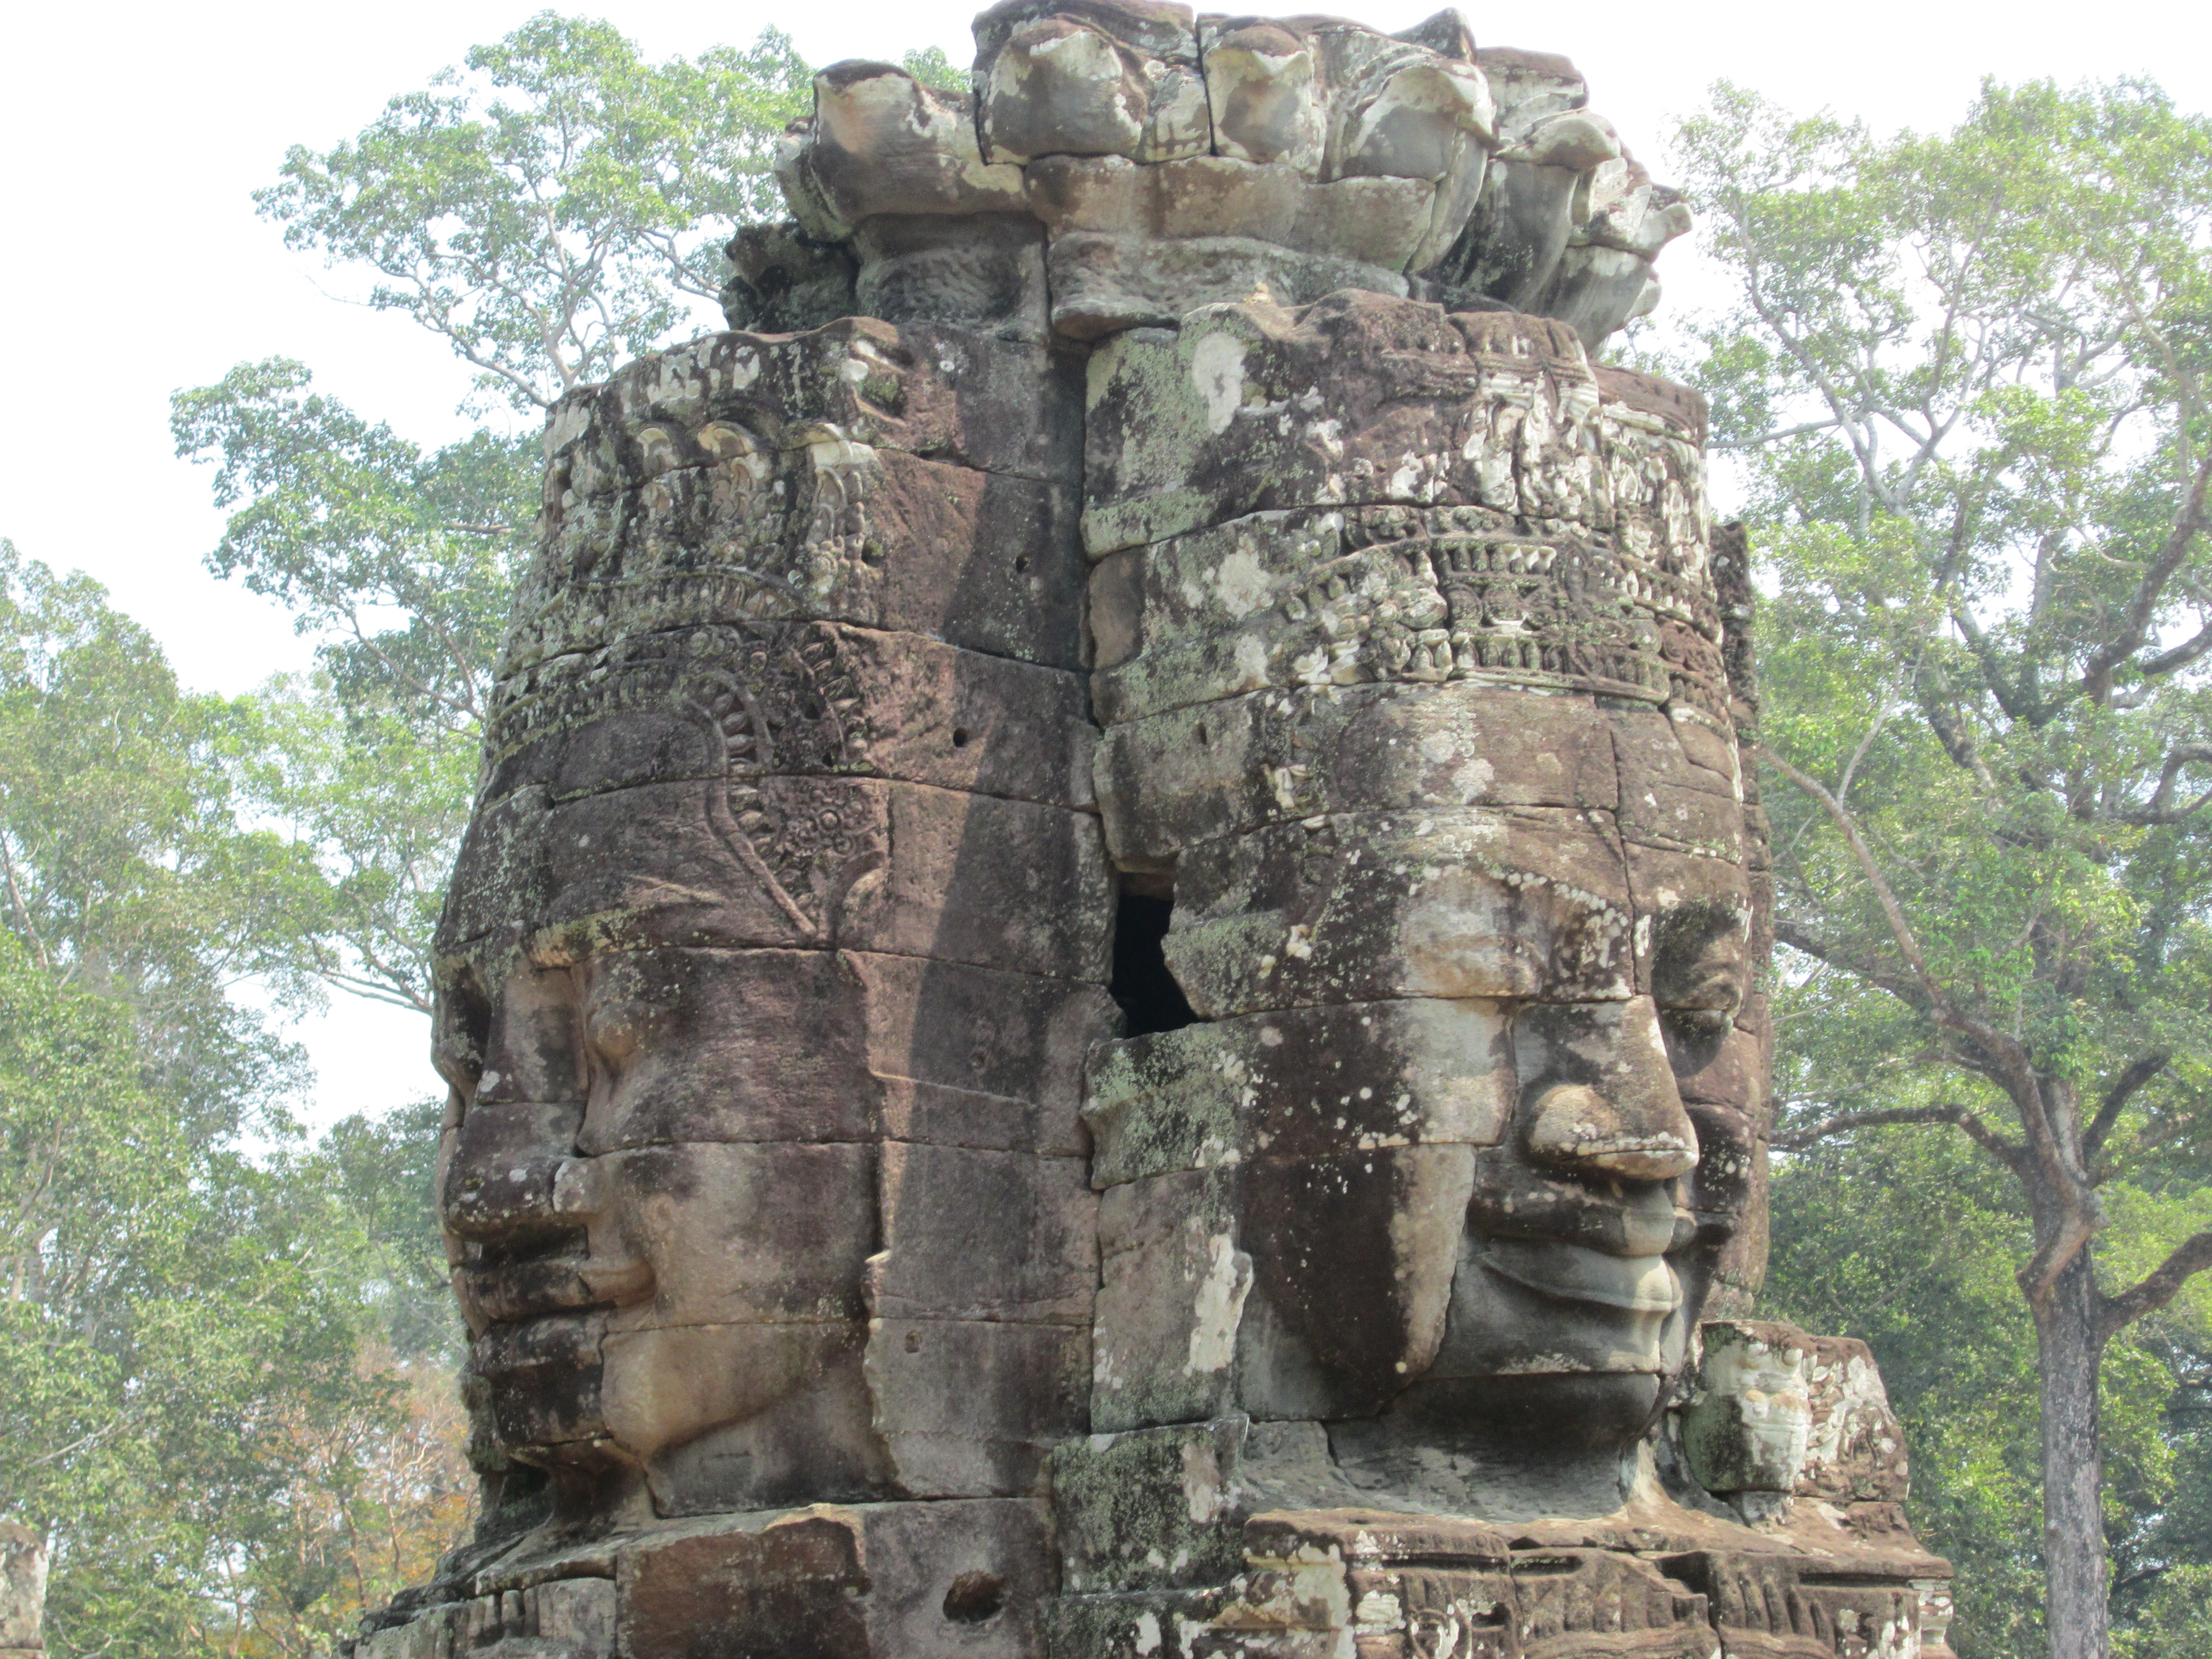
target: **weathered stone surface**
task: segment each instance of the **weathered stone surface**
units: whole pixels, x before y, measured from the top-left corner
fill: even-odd
[[[1351,177],[1321,185],[1288,165],[1262,165],[1224,156],[1200,156],[1146,167],[1116,159],[1058,155],[1040,159],[1024,170],[1031,208],[1060,246],[1073,234],[1102,234],[1142,243],[1225,237],[1269,246],[1285,258],[1285,271],[1295,271],[1297,254],[1372,268],[1355,287],[1382,281],[1390,292],[1389,274],[1402,272],[1430,227],[1435,186],[1427,180]],[[1201,294],[1195,304],[1212,303],[1224,289]],[[1146,255],[1133,247],[1123,257],[1141,264]]]
[[[859,445],[924,456],[985,471],[1039,479],[1074,480],[1080,466],[1069,368],[1048,348],[939,325],[848,318],[808,333],[779,336],[719,333],[636,361],[602,383],[567,392],[549,417],[544,500],[553,530],[571,501],[609,495],[668,473],[822,444]]]
[[[811,1323],[676,1326],[609,1334],[605,1353],[605,1420],[615,1447],[641,1463],[653,1511],[681,1517],[823,1500],[851,1500],[896,1494],[896,1479],[872,1419],[872,1403],[862,1370],[866,1328],[858,1322]]]
[[[1238,1474],[1251,1425],[1241,1416],[1121,1434],[1098,1433],[1066,1443],[1053,1455],[1051,1478],[1067,1592],[1091,1595],[1132,1589],[1168,1589],[1224,1583],[1242,1562]]]
[[[1738,1321],[1710,1322],[1704,1329],[1704,1359],[1690,1402],[1682,1411],[1682,1437],[1698,1477],[1712,1491],[1778,1492],[1832,1502],[1901,1502],[1909,1493],[1902,1436],[1869,1350],[1855,1339],[1814,1337],[1785,1324]]]
[[[1120,1015],[1098,986],[995,972],[920,957],[855,957],[853,963],[869,985],[870,1042],[877,1069],[887,1075],[994,1098],[1033,1101],[1038,1107],[1033,1140],[984,1127],[1003,1118],[1003,1108],[916,1091],[902,1108],[886,1107],[886,1133],[899,1139],[1031,1151],[1049,1156],[1077,1156],[1087,1149],[1076,1119],[1082,1066],[1092,1043],[1110,1033]],[[974,1131],[924,1133],[926,1124],[945,1124],[953,1111],[972,1111],[977,1126]]]
[[[550,658],[601,650],[615,640],[699,626],[817,618],[939,636],[956,645],[1066,668],[1083,664],[1079,589],[1083,565],[1073,492],[1068,485],[983,471],[884,448],[830,441],[672,471],[613,494],[568,503],[520,586],[502,671],[517,675]]]
[[[433,1607],[411,1623],[387,1627],[365,1638],[353,1650],[357,1659],[452,1659],[456,1654],[485,1654],[491,1659],[524,1659],[524,1656],[559,1656],[561,1659],[614,1653],[616,1586],[608,1577],[562,1579]]]
[[[884,1146],[881,1167],[881,1249],[869,1262],[869,1300],[875,1316],[887,1320],[933,1318],[1088,1324],[1097,1277],[1095,1204],[1081,1160],[892,1142]]]
[[[1200,1013],[1216,1018],[1264,1009],[1402,997],[1607,1000],[1632,994],[1633,919],[1623,860],[1604,817],[1561,808],[1441,808],[1425,814],[1360,814],[1303,821],[1185,848],[1176,866],[1177,913],[1164,945],[1169,966]]]
[[[1261,304],[1300,306],[1345,288],[1402,294],[1404,280],[1386,268],[1338,256],[1285,248],[1249,237],[1207,235],[1164,242],[1082,231],[1055,237],[1049,258],[1053,322],[1059,332],[1073,339],[1094,340],[1128,329],[1172,327],[1186,314],[1224,295],[1254,296]]]
[[[1048,284],[1043,228],[1027,215],[1012,212],[954,218],[927,213],[886,212],[861,221],[853,239],[861,262],[853,310],[891,322],[937,321],[1024,340],[1042,341],[1048,333]]]
[[[659,354],[562,398],[550,422],[541,536],[493,693],[480,792],[439,931],[434,1056],[451,1088],[438,1186],[485,1468],[543,1469],[551,1513],[526,1533],[488,1532],[368,1631],[373,1659],[665,1659],[736,1652],[861,1659],[1897,1659],[1940,1653],[1948,1571],[1903,1526],[1904,1455],[1863,1349],[1764,1326],[1699,1322],[1750,1307],[1765,1259],[1771,1030],[1758,984],[1773,893],[1755,775],[1748,549],[1705,519],[1703,404],[1686,389],[1590,361],[1609,331],[1656,299],[1651,261],[1688,216],[1631,155],[1565,59],[1485,46],[1449,11],[1392,36],[1340,19],[1203,17],[1159,0],[1010,0],[981,19],[972,100],[872,62],[828,69],[776,158],[794,220],[733,242],[729,332]]]
[[[486,748],[488,771],[481,793],[492,799],[535,785],[556,803],[613,789],[695,779],[869,776],[1084,809],[1093,803],[1084,682],[1078,675],[953,647],[927,638],[817,623],[766,622],[633,636],[599,651],[557,659],[501,684]]]
[[[1140,1178],[1107,1189],[1099,1212],[1102,1279],[1094,1334],[1093,1429],[1103,1432],[1243,1411],[1257,1417],[1329,1419],[1372,1413],[1430,1364],[1443,1338],[1474,1158],[1467,1146],[1393,1146]]]
[[[1505,313],[1451,314],[1435,306],[1348,291],[1291,313],[1265,305],[1208,307],[1173,335],[1145,329],[1113,341],[1094,353],[1089,373],[1085,539],[1094,556],[1261,510],[1325,505],[1474,506],[1517,514],[1528,532],[1548,526],[1619,534],[1624,550],[1644,563],[1674,556],[1676,540],[1703,556],[1699,511],[1702,425],[1640,407],[1658,399],[1630,392],[1634,375],[1594,373],[1580,343],[1563,325]],[[1662,582],[1658,605],[1675,602]]]
[[[981,152],[969,95],[923,86],[905,70],[889,64],[850,61],[831,66],[814,77],[815,115],[804,136],[787,135],[776,156],[776,174],[793,211],[811,235],[836,240],[874,216],[886,214],[985,215],[1019,209],[1023,184],[1018,167],[989,164]]]
[[[1150,162],[1204,153],[1211,142],[1206,87],[1199,70],[1197,42],[1188,8],[1146,0],[1093,3],[1082,0],[1004,0],[975,19],[975,75],[982,101],[979,127],[994,159],[1018,161],[1045,155],[1116,155]]]
[[[1052,324],[1065,336],[1086,339],[1144,318],[1251,297],[1255,275],[1280,298],[1324,292],[1302,260],[1348,261],[1344,284],[1402,294],[1407,276],[1466,308],[1508,304],[1566,319],[1590,346],[1656,301],[1650,259],[1689,222],[1676,194],[1654,185],[1603,119],[1582,109],[1585,91],[1565,60],[1477,49],[1455,13],[1395,35],[1332,18],[1194,17],[1187,8],[1142,0],[1008,0],[976,21],[975,107],[964,94],[931,90],[884,63],[841,64],[817,76],[813,117],[795,125],[779,149],[776,171],[804,235],[817,242],[852,242],[859,257],[858,305],[888,314],[1008,325],[1010,307],[977,299],[1005,282],[981,281],[973,256],[921,259],[873,241],[881,222],[939,219],[976,227],[975,251],[990,240],[980,227],[1015,218],[1019,191],[1053,242]],[[1107,273],[1097,249],[1063,259],[1062,238],[1103,230],[1117,236]],[[743,281],[732,315],[751,316],[750,295],[805,286]],[[1197,255],[1180,243],[1206,237],[1237,239],[1243,251]],[[1090,291],[1064,301],[1072,280]]]
[[[515,939],[533,923],[548,960],[577,962],[597,951],[665,946],[851,948],[1103,982],[1107,976],[1108,882],[1096,819],[1085,812],[874,779],[771,776],[752,783],[670,783],[623,788],[547,806],[541,791],[526,788],[472,829],[457,867],[441,949],[460,951],[471,939]]]
[[[1708,601],[1648,607],[1658,588],[1649,575],[1579,533],[1530,535],[1488,507],[1390,507],[1262,514],[1109,557],[1091,581],[1101,650],[1095,700],[1108,724],[1263,688],[1460,681],[1574,690],[1654,702],[1675,695],[1717,709],[1719,622]]]
[[[1135,720],[1109,730],[1096,759],[1098,793],[1109,852],[1121,868],[1167,868],[1185,847],[1319,815],[1418,810],[1425,806],[1523,806],[1613,809],[1619,795],[1613,754],[1587,702],[1464,682],[1442,685],[1364,685],[1250,693]]]
[[[619,1652],[623,1659],[715,1659],[732,1653],[775,1654],[797,1659],[1012,1659],[1036,1653],[1042,1589],[1054,1580],[1047,1520],[1039,1504],[1004,1501],[819,1505],[784,1516],[738,1517],[717,1528],[674,1531],[627,1546],[617,1557]]]
[[[1039,1492],[1046,1460],[1054,1446],[1087,1430],[1091,1338],[1089,1326],[964,1320],[889,1318],[872,1323],[866,1364],[878,1433],[883,1437],[900,1489],[918,1497],[1022,1496]]]
[[[1090,1178],[1100,1188],[1177,1171],[1413,1145],[1494,1145],[1503,1135],[1518,1092],[1504,1009],[1495,1002],[1412,999],[1244,1016],[1103,1045],[1092,1064],[1084,1115],[1095,1139]],[[1379,1091],[1369,1079],[1390,1079]]]
[[[763,333],[799,332],[819,327],[854,313],[856,262],[844,246],[809,237],[794,221],[744,226],[725,248],[732,273],[719,298],[731,330]]]

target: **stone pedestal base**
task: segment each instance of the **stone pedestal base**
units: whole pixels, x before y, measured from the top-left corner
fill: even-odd
[[[1024,1659],[1042,1650],[1041,1589],[1056,1581],[1047,1505],[1032,1500],[951,1500],[806,1508],[659,1526],[569,1547],[524,1547],[467,1581],[468,1595],[417,1609],[411,1618],[367,1634],[351,1647],[352,1659]]]

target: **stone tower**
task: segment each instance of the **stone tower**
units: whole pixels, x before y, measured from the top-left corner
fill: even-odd
[[[441,928],[437,1061],[453,1089],[441,1175],[487,1502],[477,1536],[364,1631],[359,1658],[1133,1659],[1157,1654],[1348,1659],[1899,1659],[1941,1652],[1946,1573],[1903,1527],[1904,1451],[1863,1346],[1742,1320],[1765,1260],[1767,875],[1753,778],[1745,547],[1707,524],[1698,396],[1601,361],[1607,338],[1657,299],[1651,261],[1689,215],[1628,153],[1565,58],[1477,45],[1451,11],[1396,36],[1335,19],[1200,17],[1158,0],[1009,0],[978,19],[972,97],[869,62],[828,69],[778,161],[793,219],[732,243],[732,326],[567,396],[550,420],[540,554],[516,601],[471,824]]]

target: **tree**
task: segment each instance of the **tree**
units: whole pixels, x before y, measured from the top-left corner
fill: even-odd
[[[281,1606],[297,1614],[331,1597],[306,1569],[333,1551],[296,1549],[307,1492],[338,1483],[300,1441],[303,1425],[405,1443],[408,1409],[401,1366],[361,1363],[364,1341],[410,1331],[426,1355],[442,1351],[406,1304],[419,1295],[428,1222],[427,1145],[399,1163],[370,1135],[304,1155],[283,1108],[301,1078],[297,1055],[234,989],[254,977],[285,1012],[321,994],[299,965],[299,929],[313,925],[319,883],[309,850],[241,818],[269,729],[258,705],[182,693],[155,644],[82,577],[59,578],[0,542],[0,1507],[49,1534],[57,1552],[50,1620],[54,1650],[154,1656],[234,1644]],[[381,1202],[401,1170],[421,1218],[410,1238],[368,1200],[372,1175]],[[459,1478],[459,1432],[416,1434],[416,1465],[442,1454]]]
[[[2079,91],[1989,86],[1955,132],[1882,143],[1826,117],[1798,122],[1726,85],[1679,134],[1690,185],[1735,296],[1703,329],[1692,374],[1712,397],[1717,450],[1735,459],[1778,591],[1764,623],[1778,939],[1832,1029],[1785,1056],[1778,1149],[1802,1149],[1899,1123],[1942,1124],[2011,1182],[2027,1227],[2016,1279],[2037,1338],[2046,1632],[2057,1659],[2092,1659],[2107,1646],[2099,1379],[2117,1338],[2170,1303],[2212,1259],[2212,1214],[2197,1158],[2212,1124],[2206,1057],[2212,970],[2212,702],[2201,664],[2212,647],[2212,438],[2204,393],[2212,348],[2212,126],[2132,82]]]
[[[374,272],[368,305],[403,313],[443,338],[473,368],[483,406],[543,410],[571,384],[602,378],[621,360],[649,351],[718,294],[724,228],[778,210],[769,164],[785,124],[807,111],[811,73],[781,32],[766,29],[748,52],[723,49],[650,66],[611,25],[542,12],[496,43],[471,50],[465,68],[434,76],[430,89],[399,96],[356,139],[320,153],[295,146],[277,183],[256,196],[263,214],[283,226],[287,245]]]
[[[469,805],[482,718],[513,587],[532,547],[539,487],[537,415],[568,386],[709,321],[730,225],[768,211],[776,196],[767,170],[775,139],[809,104],[811,74],[775,30],[750,47],[651,64],[609,26],[544,13],[389,107],[356,138],[322,153],[295,147],[259,204],[294,246],[372,274],[367,304],[406,315],[444,338],[475,373],[466,409],[521,418],[429,453],[313,390],[309,369],[285,358],[240,365],[217,384],[177,393],[171,421],[179,453],[211,464],[217,504],[234,509],[210,568],[283,603],[319,644],[319,675],[274,690],[269,706],[282,758],[252,778],[264,807],[318,850],[325,876],[319,931],[302,938],[301,965],[340,989],[428,1012],[429,935]],[[950,72],[940,54],[915,58],[922,71]]]
[[[483,431],[430,454],[312,390],[308,369],[277,358],[237,367],[218,384],[177,394],[171,422],[180,451],[213,462],[217,504],[236,507],[210,566],[289,607],[300,629],[321,638],[319,678],[271,688],[271,762],[251,779],[266,806],[324,854],[331,875],[313,945],[312,969],[339,988],[428,1012],[430,989],[428,944],[453,849],[465,826],[482,716],[511,590],[528,555],[536,507],[537,441]]]

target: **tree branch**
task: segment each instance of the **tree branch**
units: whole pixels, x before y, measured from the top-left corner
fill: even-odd
[[[2191,1276],[2212,1266],[2212,1231],[2197,1232],[2171,1253],[2160,1266],[2132,1288],[2116,1297],[2099,1298],[2098,1335],[2100,1343],[2145,1315],[2165,1306]]]
[[[2172,1057],[2170,1052],[2160,1051],[2143,1055],[2132,1062],[2108,1088],[2081,1140],[2084,1160],[2093,1160],[2103,1146],[2126,1103],[2133,1095],[2165,1069]]]
[[[2161,549],[2144,572],[2125,611],[2120,633],[2090,655],[2078,683],[2081,690],[2095,697],[2107,687],[2112,671],[2142,646],[2166,585],[2185,556],[2192,542],[2206,522],[2208,487],[2212,487],[2212,454],[2209,454],[2197,473],[2183,507]]]
[[[1896,945],[1937,1018],[1948,1023],[1960,1020],[1946,994],[1934,979],[1917,938],[1905,917],[1899,905],[1849,812],[1822,785],[1766,748],[1758,751],[1800,788],[1814,797],[1836,823],[1877,896]]]
[[[1940,1103],[1928,1106],[1880,1109],[1834,1115],[1802,1131],[1773,1138],[1771,1143],[1775,1149],[1786,1152],[1800,1151],[1825,1139],[1861,1128],[1896,1125],[1951,1124],[2016,1172],[2023,1149],[1994,1133],[1984,1121],[1968,1109],[1955,1104]]]

